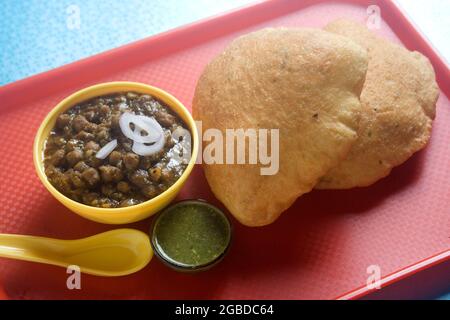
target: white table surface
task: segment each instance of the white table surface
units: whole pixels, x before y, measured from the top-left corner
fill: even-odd
[[[394,0],[399,4],[402,9],[411,19],[417,27],[428,39],[446,61],[448,66],[450,59],[450,8],[450,0]]]

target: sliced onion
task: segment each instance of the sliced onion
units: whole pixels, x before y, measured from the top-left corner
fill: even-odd
[[[157,153],[162,150],[165,144],[165,139],[166,141],[164,134],[163,134],[160,139],[151,145],[145,145],[145,144],[134,141],[132,148],[132,151],[137,154],[143,156],[149,156],[154,154]]]
[[[135,126],[148,133],[148,135],[152,135],[155,137],[153,142],[157,141],[160,137],[164,135],[164,132],[162,127],[161,126],[154,118],[141,115],[137,115],[136,118],[140,120],[136,121]]]
[[[132,139],[134,136],[133,131],[130,127],[130,123],[132,123],[133,116],[131,113],[125,112],[120,117],[119,121],[119,125],[123,134],[128,138]]]
[[[155,119],[141,115],[138,116],[128,112],[124,112],[121,116],[119,120],[119,124],[122,132],[127,138],[131,139],[135,142],[140,143],[153,143],[158,141],[163,135],[163,129]],[[145,136],[141,136],[141,131],[144,131],[148,134]],[[131,122],[135,127],[134,131],[130,127]]]
[[[155,127],[155,130],[161,130],[162,132],[162,128],[158,122],[152,117],[150,117],[142,115],[133,115],[138,119],[137,124],[139,127],[143,123],[149,124],[147,125]],[[141,121],[143,122],[141,123]]]
[[[104,159],[116,148],[118,144],[117,139],[115,139],[109,142],[105,145],[96,153],[95,157],[99,159]]]

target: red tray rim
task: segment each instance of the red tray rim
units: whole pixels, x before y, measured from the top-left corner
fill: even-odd
[[[5,85],[0,87],[0,100],[6,101],[5,105],[14,105],[41,98],[45,95],[52,94],[60,90],[78,85],[83,85],[85,81],[78,81],[79,75],[91,72],[98,65],[110,64],[109,73],[119,71],[140,64],[142,59],[133,59],[133,53],[151,46],[154,49],[147,52],[159,52],[155,55],[146,57],[146,61],[181,50],[187,46],[194,46],[192,42],[177,42],[173,39],[187,39],[199,32],[208,33],[199,44],[208,40],[264,21],[268,19],[272,19],[315,4],[326,2],[326,0],[306,0],[301,2],[286,0],[259,0],[254,3],[244,6],[160,33],[68,64]],[[360,5],[378,5],[383,13],[382,17],[408,49],[419,51],[429,58],[435,70],[438,84],[450,84],[450,70],[445,61],[422,33],[416,28],[414,24],[402,11],[399,5],[393,0],[339,0],[338,2]],[[384,287],[441,263],[450,260],[450,249],[441,252],[382,277],[380,286]],[[339,300],[358,299],[376,290],[362,286],[334,298]],[[226,31],[210,31],[209,25],[218,23],[228,24],[234,26]],[[442,91],[446,96],[450,96],[450,85],[440,85]],[[9,299],[0,282],[0,300]],[[34,87],[34,95],[26,95],[20,94],[30,87]],[[111,64],[110,61],[126,61],[120,64]],[[104,74],[98,72],[97,77],[101,78]],[[52,82],[50,89],[47,82]]]

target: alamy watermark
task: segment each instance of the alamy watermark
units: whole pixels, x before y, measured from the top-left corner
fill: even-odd
[[[368,16],[366,24],[367,28],[371,30],[377,30],[381,28],[381,10],[379,6],[375,5],[371,5],[367,7],[366,12]]]
[[[369,276],[366,281],[366,287],[371,290],[374,289],[381,289],[381,269],[379,265],[369,265],[366,270],[366,272]]]
[[[73,30],[80,29],[81,23],[80,7],[77,5],[72,5],[74,4],[70,5],[66,8],[67,19],[66,17],[66,25],[69,30]]]
[[[66,270],[66,273],[69,274],[69,275],[66,281],[66,285],[67,289],[72,290],[76,289],[79,290],[81,289],[81,270],[79,266],[75,265],[69,265]]]
[[[210,165],[214,164],[239,165],[245,164],[254,165],[260,165],[260,175],[274,175],[278,173],[279,167],[279,129],[249,128],[238,128],[221,130],[214,128],[203,129],[202,121],[196,121],[196,125],[200,143],[196,161],[197,165],[203,163]],[[172,139],[177,142],[180,142],[181,149],[174,159],[183,163],[188,163],[191,157],[191,152],[190,148],[192,139],[189,131],[179,127],[172,134]]]

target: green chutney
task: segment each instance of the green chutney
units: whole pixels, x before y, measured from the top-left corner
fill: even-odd
[[[203,201],[191,200],[185,200],[177,203],[162,211],[157,217],[152,228],[152,242],[156,255],[163,259],[163,261],[178,269],[195,270],[210,266],[222,258],[226,252],[231,240],[231,225],[224,213],[217,208]]]

